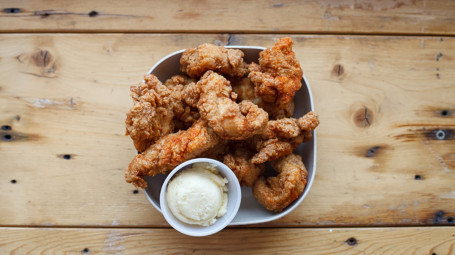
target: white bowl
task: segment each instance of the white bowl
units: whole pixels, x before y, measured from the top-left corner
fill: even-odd
[[[316,131],[313,131],[313,137],[308,141],[299,146],[294,152],[302,156],[303,161],[308,171],[307,184],[302,194],[297,199],[281,212],[277,213],[266,210],[254,197],[252,193],[251,187],[242,187],[242,202],[239,210],[236,216],[229,225],[241,225],[262,223],[272,221],[280,218],[286,215],[296,208],[301,203],[308,193],[312,185],[315,176],[316,164],[316,155],[317,151],[316,144]],[[180,58],[184,50],[180,50],[170,54],[159,61],[152,67],[148,73],[156,75],[162,82],[177,74],[184,74],[179,70],[180,62]],[[313,100],[309,84],[305,76],[303,76],[302,83],[302,87],[296,94],[294,100],[295,106],[294,117],[300,117],[310,111],[314,110]],[[149,186],[145,189],[146,196],[154,207],[161,212],[160,199],[160,194],[161,188],[167,175],[157,175],[153,177],[144,177]],[[245,55],[244,59],[248,64],[253,61],[258,62],[259,52],[265,49],[264,47],[250,46],[225,46],[229,48],[241,49]]]
[[[239,182],[232,170],[224,164],[216,160],[205,158],[197,158],[185,162],[176,167],[174,170],[169,173],[164,182],[161,189],[160,198],[161,211],[167,222],[176,230],[184,234],[192,236],[205,236],[213,234],[222,230],[234,219],[239,209],[241,201],[241,190]],[[167,186],[169,182],[175,174],[186,169],[194,163],[201,163],[199,162],[209,163],[216,166],[221,176],[225,177],[228,181],[228,194],[227,211],[225,215],[217,219],[217,220],[213,225],[207,226],[201,226],[183,223],[174,216],[168,207],[166,197]]]

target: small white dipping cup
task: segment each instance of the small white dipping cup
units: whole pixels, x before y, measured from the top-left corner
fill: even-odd
[[[160,196],[160,204],[163,216],[166,220],[173,228],[182,233],[191,236],[207,236],[220,231],[226,227],[235,217],[239,209],[241,201],[241,189],[237,178],[231,169],[221,162],[212,159],[204,158],[197,158],[185,162],[179,165],[172,171],[170,173],[165,180],[161,189]],[[216,166],[221,176],[225,177],[228,181],[228,194],[227,211],[225,215],[217,219],[217,220],[213,225],[207,226],[202,226],[184,223],[178,220],[172,213],[167,205],[166,194],[168,184],[175,174],[176,174],[180,171],[184,170],[194,163],[209,163]]]

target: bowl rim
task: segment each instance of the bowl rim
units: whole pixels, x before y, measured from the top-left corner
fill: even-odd
[[[313,155],[313,160],[312,174],[308,180],[305,188],[303,193],[290,205],[283,211],[275,214],[271,216],[266,219],[248,220],[248,222],[231,222],[228,226],[256,224],[264,223],[276,220],[281,218],[292,212],[295,208],[299,206],[304,199],[308,194],[313,184],[315,178],[317,165],[317,133],[316,129],[312,131],[313,137],[313,149],[312,147]],[[302,75],[303,84],[306,88],[308,95],[310,107],[309,111],[315,111],[313,96],[311,88],[305,74]],[[158,66],[168,59],[176,55],[183,53],[186,49],[182,49],[171,53],[162,58],[154,65],[150,69],[146,74],[151,74]],[[242,49],[265,50],[267,47],[257,46],[233,45],[228,45],[224,48]],[[150,203],[154,206],[157,211],[162,212],[160,205],[156,203],[148,193],[144,190],[146,196]]]
[[[166,178],[161,188],[160,197],[160,204],[163,206],[162,213],[165,219],[173,228],[182,233],[191,236],[206,236],[214,234],[222,230],[232,222],[239,210],[242,198],[241,189],[239,182],[237,178],[230,168],[220,161],[208,158],[196,158],[184,162],[180,164],[172,170]],[[233,210],[227,210],[226,214],[217,219],[219,220],[223,219],[223,223],[216,228],[212,228],[211,230],[207,230],[207,228],[197,226],[194,231],[187,231],[179,227],[186,224],[175,218],[167,205],[166,197],[165,197],[168,184],[173,177],[178,173],[185,170],[189,166],[196,163],[208,163],[216,165],[219,172],[222,176],[232,183],[231,188],[234,187],[234,189],[227,192],[234,196],[233,198],[229,197],[228,199],[228,206],[233,206]],[[233,205],[229,205],[230,200],[233,199]]]

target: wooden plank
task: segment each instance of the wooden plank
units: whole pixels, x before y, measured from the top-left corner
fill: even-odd
[[[127,88],[137,83],[154,63],[171,52],[205,42],[224,44],[271,46],[278,35],[231,35],[155,34],[147,35],[125,34],[41,34],[37,35],[13,34],[0,36],[0,125],[9,125],[12,130],[1,130],[0,151],[0,226],[40,226],[49,225],[82,226],[168,226],[161,215],[149,204],[142,192],[135,194],[133,186],[124,182],[123,171],[135,154],[131,140],[123,135],[125,114],[132,104]],[[316,109],[322,118],[318,130],[318,157],[316,178],[309,195],[297,209],[282,219],[269,223],[264,226],[373,226],[453,224],[455,213],[455,103],[455,60],[455,38],[442,37],[298,36],[294,36],[296,54],[312,87]],[[437,140],[438,129],[445,134],[445,139]]]
[[[442,0],[429,1],[423,0],[394,0],[372,1],[367,0],[321,1],[296,1],[288,0],[246,1],[236,0],[228,2],[211,0],[203,1],[194,0],[184,1],[173,0],[164,2],[160,1],[135,0],[126,2],[98,1],[83,0],[79,1],[23,1],[0,1],[0,31],[7,32],[82,32],[217,32],[236,33],[240,32],[283,33],[350,33],[385,34],[455,34],[455,2]]]
[[[19,228],[0,228],[0,253],[5,254],[152,254],[233,254],[299,254],[453,254],[455,243],[455,227],[428,227],[424,228],[355,228],[313,229],[226,229],[211,236],[205,237],[191,237],[183,235],[172,229],[101,229]]]

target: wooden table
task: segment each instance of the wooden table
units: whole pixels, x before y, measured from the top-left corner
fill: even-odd
[[[371,1],[364,0],[326,1],[140,1],[48,1],[0,1],[0,38],[0,254],[153,254],[180,253],[203,254],[209,253],[238,254],[455,254],[455,1],[395,0]],[[137,84],[153,64],[171,52],[209,42],[221,45],[253,45],[271,47],[276,38],[288,35],[295,41],[294,49],[313,91],[316,111],[320,114],[321,124],[318,128],[318,156],[316,178],[308,196],[297,209],[282,219],[264,224],[230,227],[212,236],[200,238],[189,237],[176,232],[150,204],[143,193],[124,181],[123,171],[135,153],[131,140],[125,135],[124,115],[132,104],[128,86]]]

